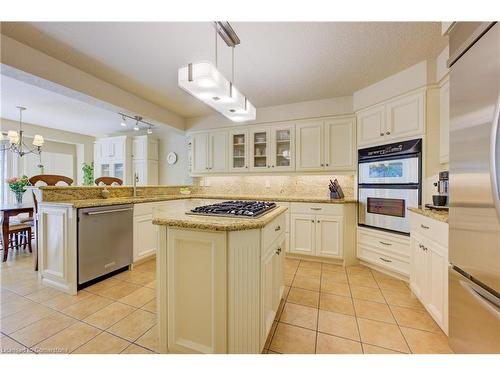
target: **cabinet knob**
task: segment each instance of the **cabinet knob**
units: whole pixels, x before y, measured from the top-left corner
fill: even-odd
[[[320,220],[317,220],[317,223],[320,223]]]
[[[326,162],[326,166],[329,166],[328,162],[327,164]]]
[[[278,247],[276,251],[276,255],[279,255],[280,254],[282,250],[281,247]]]
[[[325,165],[323,163],[319,165],[323,167]]]
[[[390,135],[390,131],[388,131],[384,134],[389,135]]]
[[[275,229],[275,231],[277,231],[281,230],[281,227],[278,225]]]
[[[312,223],[316,222],[314,221],[316,220],[311,220]]]
[[[245,166],[245,168],[248,168],[248,166]]]
[[[380,136],[384,136],[384,133],[382,132],[381,131]]]
[[[272,166],[269,165],[266,167],[270,168]]]
[[[425,229],[429,229],[429,226],[427,226],[423,224],[421,224],[421,228]]]
[[[393,261],[386,259],[382,257],[379,257],[379,259],[385,262],[390,263]]]

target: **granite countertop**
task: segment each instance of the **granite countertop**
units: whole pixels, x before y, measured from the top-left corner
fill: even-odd
[[[213,199],[236,200],[258,200],[267,201],[290,202],[320,203],[335,204],[348,204],[358,202],[354,199],[338,199],[334,200],[326,197],[285,196],[287,195],[277,196],[243,195],[224,195],[202,194],[178,194],[176,195],[166,195],[130,197],[91,199],[72,200],[62,201],[47,201],[42,203],[48,204],[67,205],[77,208],[95,207],[111,205],[143,203],[174,200],[187,199]]]
[[[442,222],[448,223],[448,211],[431,209],[422,207],[421,206],[417,208],[408,208],[409,211],[428,217]]]
[[[191,209],[205,203],[202,199],[195,199],[187,201],[181,201],[177,204],[168,208],[158,208],[153,211],[153,224],[182,228],[201,230],[228,231],[234,231],[256,229],[264,227],[274,219],[285,212],[288,208],[279,206],[258,218],[232,218],[212,216],[192,215],[185,214]]]

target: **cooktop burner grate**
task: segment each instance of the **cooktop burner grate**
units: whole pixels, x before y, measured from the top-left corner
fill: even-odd
[[[204,206],[197,207],[186,213],[192,215],[200,215],[211,216],[228,217],[257,218],[272,210],[278,206],[273,202],[251,201],[225,201],[225,202]]]

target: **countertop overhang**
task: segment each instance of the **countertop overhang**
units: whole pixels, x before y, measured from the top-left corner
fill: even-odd
[[[448,223],[448,212],[446,211],[441,211],[433,209],[426,208],[420,207],[417,208],[409,207],[408,210],[417,214],[419,214],[433,219],[439,221],[443,222]]]

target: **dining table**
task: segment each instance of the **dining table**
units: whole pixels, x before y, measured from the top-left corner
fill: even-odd
[[[7,261],[9,242],[9,232],[10,218],[15,217],[21,214],[26,213],[28,214],[29,218],[33,219],[34,209],[33,203],[12,204],[8,203],[9,204],[0,204],[0,218],[2,227],[1,236],[2,234],[3,258],[3,262]]]

